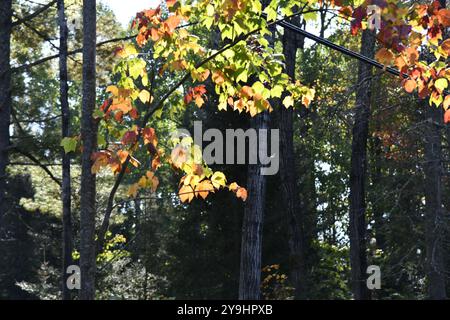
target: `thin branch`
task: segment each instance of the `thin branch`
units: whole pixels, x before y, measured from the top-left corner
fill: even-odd
[[[55,4],[56,4],[57,0],[52,0],[51,2],[38,9],[33,13],[25,17],[24,17],[12,22],[12,27],[14,27],[21,24],[31,20],[51,7]]]
[[[31,154],[27,152],[22,149],[20,149],[16,146],[14,146],[10,149],[14,151],[15,151],[20,154],[21,154],[29,159],[38,166],[44,170],[51,179],[61,187],[61,183],[59,179],[55,177],[51,171],[49,170],[47,166],[43,164],[35,157]]]
[[[14,67],[11,68],[11,72],[13,73],[21,71],[41,64],[51,60],[59,58],[59,54],[60,53],[45,57],[30,63],[21,65]],[[103,41],[96,44],[96,47],[100,47],[110,43],[129,40],[135,37],[137,35],[133,35],[131,36],[121,37],[119,38],[115,38]],[[83,52],[83,48],[79,48],[68,52],[68,56],[74,55],[75,54]]]

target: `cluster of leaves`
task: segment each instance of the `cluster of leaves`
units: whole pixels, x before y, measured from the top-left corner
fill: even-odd
[[[363,20],[368,18],[367,13],[367,5],[377,5],[380,9],[380,29],[376,33],[377,40],[383,45],[376,54],[377,60],[387,66],[395,65],[401,73],[403,87],[409,94],[417,90],[420,99],[429,97],[430,107],[433,103],[438,108],[441,104],[445,110],[445,122],[450,122],[450,95],[446,93],[450,79],[449,66],[445,63],[450,53],[450,40],[443,41],[445,29],[450,26],[450,10],[441,7],[439,1],[434,1],[430,4],[421,4],[417,3],[407,4],[392,0],[368,0],[355,9],[347,8],[344,12],[352,15],[352,31],[355,35],[359,30],[367,28],[368,24]]]
[[[107,147],[93,155],[94,164],[92,170],[95,174],[102,167],[109,166],[115,174],[129,172],[128,163],[139,168],[140,162],[132,154],[144,148],[152,159],[152,168],[134,184],[130,187],[129,195],[136,196],[140,188],[151,188],[154,192],[160,182],[154,173],[164,160],[185,173],[181,181],[179,195],[182,201],[191,201],[196,196],[205,199],[208,194],[226,186],[224,173],[214,174],[201,160],[197,161],[197,154],[201,157],[201,152],[191,145],[182,145],[175,148],[170,157],[164,157],[164,150],[158,149],[155,130],[147,125],[151,117],[160,117],[164,105],[188,105],[192,103],[201,108],[207,98],[207,91],[204,82],[210,79],[218,96],[218,110],[231,110],[249,113],[252,117],[264,111],[272,111],[270,100],[283,98],[282,103],[286,108],[293,107],[297,100],[307,107],[315,97],[315,90],[291,80],[283,71],[283,57],[275,52],[272,36],[279,12],[286,17],[319,10],[325,3],[321,1],[271,1],[263,11],[260,0],[206,1],[185,1],[167,0],[156,8],[139,12],[133,22],[131,27],[137,30],[136,45],[127,44],[117,49],[115,53],[119,60],[113,70],[118,80],[106,90],[110,95],[95,115],[104,125],[112,143],[103,142]],[[406,91],[411,92],[417,88],[420,97],[430,96],[430,104],[443,105],[446,110],[450,104],[450,95],[444,96],[449,81],[447,67],[444,61],[450,52],[449,41],[442,41],[443,28],[450,26],[450,10],[439,8],[439,2],[435,1],[430,5],[417,5],[406,6],[391,0],[367,0],[357,7],[344,6],[341,1],[326,2],[327,7],[340,7],[341,14],[352,17],[352,34],[368,27],[367,6],[375,3],[381,10],[381,27],[375,35],[383,46],[376,54],[377,59],[385,65],[395,64],[407,78],[402,81]],[[207,48],[189,28],[190,24],[209,30],[219,30],[223,46],[219,48]],[[173,87],[156,99],[152,96],[154,92],[153,84],[155,77],[169,77],[179,80]],[[434,54],[436,60],[431,63],[421,61],[420,57],[423,43],[428,43],[427,49]],[[245,201],[247,191],[233,182],[227,187]],[[190,77],[194,85],[184,95],[180,94],[180,89]],[[74,141],[66,141],[63,146],[68,150],[74,150]],[[194,150],[193,157],[186,156],[188,149]],[[445,117],[450,119],[449,110]],[[220,176],[220,183],[215,181]]]
[[[141,162],[132,155],[145,147],[152,158],[152,168],[129,188],[129,196],[136,196],[139,189],[150,187],[154,192],[160,181],[154,175],[162,160],[185,173],[180,182],[179,196],[182,202],[191,201],[195,197],[207,198],[208,194],[225,187],[245,201],[248,193],[236,183],[226,184],[226,176],[221,172],[212,172],[201,159],[201,151],[185,139],[173,149],[170,157],[165,157],[163,149],[158,149],[155,130],[147,125],[151,116],[160,117],[164,105],[170,103],[171,107],[181,104],[186,106],[192,103],[201,108],[207,98],[206,81],[211,80],[219,99],[218,110],[227,110],[228,106],[233,110],[248,112],[252,116],[266,110],[272,111],[270,99],[284,97],[283,103],[286,108],[293,107],[297,100],[308,107],[316,92],[298,82],[293,83],[283,71],[282,55],[276,55],[270,40],[269,23],[263,14],[261,2],[257,0],[239,1],[217,1],[183,2],[170,0],[164,2],[156,8],[139,12],[131,26],[137,30],[136,45],[127,44],[114,51],[118,61],[113,71],[118,80],[106,89],[110,96],[95,114],[107,130],[109,139],[117,142],[105,143],[107,147],[93,154],[94,164],[92,170],[93,174],[108,165],[115,174],[131,171],[125,166],[129,163],[138,168]],[[220,50],[205,47],[187,26],[192,24],[209,29],[216,28],[220,30],[224,44]],[[161,97],[154,98],[153,80],[157,77],[165,78],[170,75],[174,79],[181,77],[180,81]],[[189,77],[195,84],[182,96],[179,89]]]
[[[261,285],[262,289],[262,294],[266,300],[289,300],[293,299],[294,292],[294,288],[288,285],[288,278],[285,274],[280,271],[280,265],[276,264],[264,267],[262,270],[264,277]]]

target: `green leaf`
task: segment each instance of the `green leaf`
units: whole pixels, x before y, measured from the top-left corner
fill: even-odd
[[[439,92],[443,92],[448,86],[448,81],[444,78],[439,78],[439,79],[435,81],[434,85]]]
[[[77,142],[77,138],[71,137],[66,137],[62,139],[60,146],[62,146],[63,147],[66,154],[70,152],[75,152],[76,150]]]
[[[270,92],[272,97],[277,98],[281,98],[282,94],[284,90],[283,86],[279,85],[275,85],[271,90]]]
[[[225,175],[221,172],[220,171],[216,171],[211,178],[211,181],[213,185],[216,189],[219,189],[220,187],[224,187],[226,183],[226,179]]]

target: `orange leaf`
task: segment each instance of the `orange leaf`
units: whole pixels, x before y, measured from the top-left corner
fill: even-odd
[[[241,92],[241,96],[247,98],[247,99],[253,97],[254,93],[253,89],[249,86],[243,86],[241,89],[240,94]]]
[[[214,191],[214,188],[210,181],[211,180],[204,180],[198,184],[195,189],[197,197],[199,194],[205,200],[209,193]]]
[[[220,85],[224,83],[225,81],[224,75],[219,69],[212,74],[212,78],[213,82],[214,82],[218,85]]]
[[[417,86],[416,82],[413,80],[409,79],[405,81],[404,81],[403,85],[405,89],[408,93],[412,93],[415,89]]]
[[[245,202],[247,198],[248,194],[247,195],[247,190],[245,188],[241,187],[236,191],[236,195],[239,199],[240,198]]]
[[[440,11],[439,9],[438,16],[439,22],[446,27],[450,26],[450,10],[448,9],[441,9]]]
[[[385,48],[382,48],[376,53],[375,58],[381,63],[387,65],[391,65],[394,59],[394,54],[389,50]]]
[[[165,22],[165,24],[169,27],[169,31],[172,32],[179,24],[181,20],[179,16],[175,15],[172,15],[168,17],[168,18]]]
[[[441,48],[448,54],[446,55],[450,55],[450,39],[446,39],[448,40],[443,41],[441,45]]]
[[[180,199],[183,203],[187,201],[190,202],[193,200],[194,196],[194,191],[190,185],[184,185],[186,186],[182,186],[179,191],[179,195]]]
[[[444,110],[445,110],[449,109],[450,103],[450,95],[446,95],[444,100],[443,105]]]
[[[450,109],[446,110],[446,111],[444,115],[444,123],[446,124],[450,122]]]

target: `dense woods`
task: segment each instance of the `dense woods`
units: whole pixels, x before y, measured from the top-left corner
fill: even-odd
[[[446,299],[450,293],[450,165],[449,29],[450,12],[445,1],[343,0],[166,0],[149,4],[145,1],[125,29],[105,0],[1,0],[0,5],[0,299],[92,300],[97,299],[240,299],[244,300],[341,299]],[[370,285],[376,276],[379,286]]]

